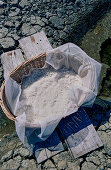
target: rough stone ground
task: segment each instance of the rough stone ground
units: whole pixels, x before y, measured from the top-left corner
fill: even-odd
[[[42,164],[38,165],[37,164],[33,157],[23,146],[16,134],[15,134],[10,137],[6,137],[1,141],[0,146],[0,151],[3,155],[0,161],[0,170],[5,169],[23,170],[28,169],[28,170],[45,169],[51,170],[54,169],[63,170],[61,169],[72,170],[110,170],[111,168],[111,112],[107,112],[107,114],[105,113],[90,115],[91,120],[93,120],[93,122],[98,130],[97,131],[104,145],[104,149],[99,149],[80,158],[76,160],[71,159],[70,155],[68,151],[65,151],[55,156],[51,159],[48,160]],[[106,108],[103,109],[109,110],[107,106]]]
[[[111,39],[111,25],[109,21],[111,20],[111,11],[108,13],[99,21],[98,22],[94,28],[90,29],[90,31],[88,31],[82,39],[80,47],[90,56],[100,62],[102,61],[102,59],[100,53],[102,51],[102,47],[104,43],[106,41]],[[105,56],[106,59],[104,60],[108,62],[102,63],[103,67],[102,68],[102,72],[100,84],[99,95],[102,96],[103,94],[104,98],[110,101],[111,101],[111,78],[108,78],[109,75],[111,75],[111,65],[109,60],[111,60],[111,56],[110,51],[109,52],[110,55],[108,56],[106,52]],[[106,75],[105,72],[106,74],[109,70],[109,74]],[[108,57],[109,57],[108,59],[107,58]],[[104,78],[104,82],[103,80]]]
[[[111,38],[111,26],[110,22],[111,18],[111,14],[110,10],[111,6],[111,0],[57,0],[56,2],[53,0],[10,0],[7,2],[6,0],[2,0],[0,3],[0,53],[8,51],[14,49],[19,48],[18,41],[20,38],[28,36],[41,30],[45,31],[53,47],[56,47],[67,42],[72,42],[80,45],[83,50],[90,56],[98,61],[101,61],[100,55],[101,45],[106,39]],[[0,160],[0,170],[5,169],[23,170],[27,169],[31,170],[40,169],[46,169],[50,170],[54,169],[81,170],[110,170],[111,168],[111,112],[98,113],[89,115],[104,145],[104,149],[99,149],[76,160],[72,160],[68,151],[63,152],[49,160],[40,165],[37,164],[33,157],[23,146],[14,131],[14,123],[6,118],[5,118],[3,113],[0,109]],[[105,84],[105,81],[107,81],[107,68],[111,66],[103,64],[99,95],[103,98],[111,101],[111,97],[102,93],[102,89]],[[3,69],[0,63],[0,85],[3,80]],[[104,108],[105,110],[109,110],[109,108]],[[98,20],[102,17],[102,18],[99,22]],[[106,11],[108,12],[106,15]],[[14,132],[11,136],[12,132]]]

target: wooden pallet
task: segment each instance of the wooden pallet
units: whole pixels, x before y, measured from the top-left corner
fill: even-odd
[[[89,118],[88,118],[87,114],[83,108],[80,108],[77,112],[61,120],[59,124],[51,136],[45,141],[41,143],[37,144],[36,144],[34,149],[36,158],[38,163],[40,163],[57,154],[64,150],[66,148],[62,145],[65,141],[66,145],[70,152],[73,157],[73,158],[77,158],[89,152],[102,146],[103,145]],[[24,52],[25,56],[23,56],[20,49],[1,54],[1,59],[3,64],[4,72],[4,77],[6,80],[8,76],[11,71],[16,68],[16,66],[23,62],[24,60],[25,59],[39,55],[39,54],[47,51],[52,50],[52,48],[44,32],[43,31],[27,37],[20,40],[19,41],[20,45]]]

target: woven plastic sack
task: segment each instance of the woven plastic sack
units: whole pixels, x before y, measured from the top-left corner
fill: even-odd
[[[19,101],[21,93],[21,85],[16,83],[15,81],[10,78],[9,77],[6,81],[5,90],[7,100],[10,108],[13,114],[16,115],[19,111],[20,115],[16,117],[15,126],[16,124],[16,130],[19,137],[25,146],[26,146],[33,149],[35,143],[46,140],[52,133],[62,118],[67,116],[77,111],[80,106],[90,107],[92,106],[97,95],[100,76],[101,66],[101,64],[96,61],[88,56],[84,51],[77,46],[71,43],[67,43],[46,53],[46,61],[45,66],[41,69],[45,69],[51,66],[56,70],[58,70],[62,67],[64,66],[67,68],[72,68],[76,74],[78,74],[82,79],[83,84],[82,86],[78,85],[78,86],[74,85],[70,90],[70,103],[66,112],[62,114],[48,117],[40,121],[41,120],[37,120],[34,122],[26,121],[26,114],[27,114],[31,115],[29,117],[31,121],[32,117],[31,110],[30,106],[22,107],[23,105],[21,106]],[[28,109],[24,108],[28,107]],[[25,112],[27,111],[28,113]]]

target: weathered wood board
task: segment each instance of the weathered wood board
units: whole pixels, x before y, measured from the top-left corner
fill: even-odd
[[[10,73],[12,71],[20,64],[24,61],[24,58],[22,54],[20,49],[18,49],[16,50],[10,51],[2,54],[1,56],[1,60],[3,67],[4,72],[4,76],[5,80],[6,80]]]
[[[44,32],[42,30],[39,34],[39,32],[35,34],[34,34],[31,36],[29,36],[20,40],[19,41],[20,45],[22,48],[25,54],[26,58],[29,58],[34,57],[40,54],[41,53],[45,52],[49,50],[52,50],[52,48]],[[35,155],[38,163],[40,163],[49,158],[64,150],[64,148],[60,139],[55,129],[54,134],[53,134],[44,142],[36,146],[37,148],[35,152]],[[55,149],[50,150],[49,147],[51,146],[51,142],[54,146],[55,143]],[[59,145],[59,151],[56,149]],[[57,145],[56,142],[59,141],[59,142]],[[55,137],[56,135],[56,139]]]
[[[99,147],[103,146],[103,145],[96,131],[89,118],[87,114],[83,108],[79,108],[79,110],[71,115],[61,120],[58,126],[70,152],[73,157],[73,158],[77,158],[89,152],[98,148]]]
[[[41,53],[45,52],[52,49],[52,48],[44,32],[42,31],[40,32],[39,32],[30,36],[24,38],[19,40],[20,45],[23,50],[25,54],[26,58],[34,57],[40,54]]]

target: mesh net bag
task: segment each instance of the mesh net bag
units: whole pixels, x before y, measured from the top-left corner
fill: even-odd
[[[35,143],[43,141],[47,139],[52,133],[62,118],[63,118],[77,111],[80,106],[90,107],[92,106],[97,95],[101,68],[101,64],[96,61],[88,56],[84,51],[77,46],[71,43],[66,43],[68,44],[63,45],[37,57],[28,60],[23,63],[12,72],[9,77],[5,82],[2,88],[2,94],[5,94],[5,103],[7,103],[8,112],[7,116],[15,119],[16,130],[19,137],[25,146],[31,146],[33,147]],[[4,86],[6,87],[4,91]]]

